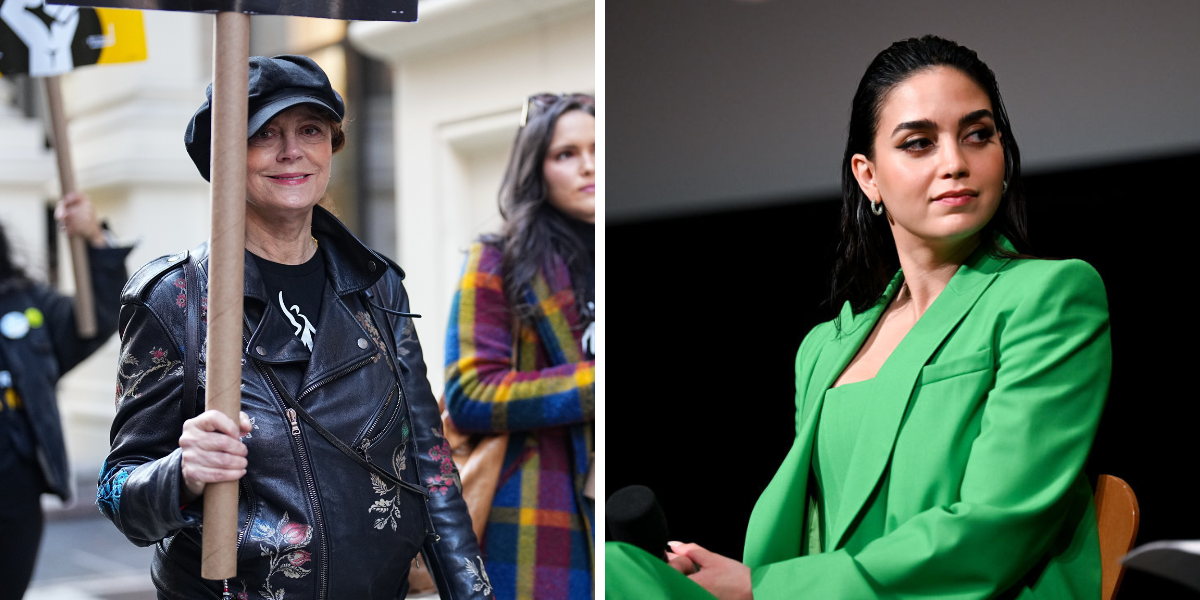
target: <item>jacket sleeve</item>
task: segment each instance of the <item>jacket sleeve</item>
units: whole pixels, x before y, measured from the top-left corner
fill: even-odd
[[[198,504],[183,508],[179,504],[181,479],[181,452],[178,442],[184,418],[181,405],[183,381],[182,346],[174,341],[151,308],[143,304],[131,303],[122,307],[121,320],[123,328],[117,386],[117,413],[110,432],[111,450],[101,470],[98,483],[97,506],[130,541],[140,546],[150,545],[173,534],[183,527],[199,525],[202,513]]]
[[[44,321],[52,337],[54,351],[59,367],[59,373],[64,374],[89,356],[107,341],[110,335],[116,331],[121,289],[127,279],[124,260],[132,248],[93,248],[88,246],[88,256],[92,283],[97,332],[93,338],[80,338],[76,330],[76,318],[73,298],[59,294],[47,288],[38,287],[42,296],[37,302],[44,308]]]
[[[1054,262],[1019,290],[1023,295],[1009,314],[999,318],[994,344],[998,352],[995,383],[984,404],[980,432],[970,448],[958,502],[923,511],[852,555],[844,549],[752,567],[752,579],[755,597],[864,598],[927,598],[981,599],[996,596],[1027,575],[1073,518],[1080,518],[1089,496],[1082,472],[1106,397],[1112,365],[1107,302],[1100,276],[1087,264],[1079,261]]]
[[[466,432],[498,432],[527,430],[586,422],[595,418],[595,361],[591,360],[530,371],[517,371],[513,354],[513,317],[503,290],[500,272],[500,249],[477,242],[470,251],[453,301],[446,341],[446,404],[456,427]]]
[[[434,532],[426,538],[422,552],[442,600],[452,600],[493,598],[492,590],[466,504],[461,493],[461,483],[442,429],[441,414],[429,384],[419,340],[411,318],[388,314],[389,328],[394,337],[399,366],[413,426],[417,458],[417,473],[429,493],[427,505]],[[409,312],[408,296],[399,280],[395,277],[386,288],[381,299],[392,311]]]

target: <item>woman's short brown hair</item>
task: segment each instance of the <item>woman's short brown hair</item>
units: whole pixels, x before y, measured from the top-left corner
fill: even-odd
[[[344,147],[346,140],[344,131],[342,127],[342,123],[327,111],[320,108],[314,104],[303,104],[310,114],[323,120],[329,128],[332,147],[332,152],[336,153]]]
[[[332,152],[336,153],[344,147],[346,140],[345,134],[341,123],[330,119],[326,115],[330,128],[331,134]]]

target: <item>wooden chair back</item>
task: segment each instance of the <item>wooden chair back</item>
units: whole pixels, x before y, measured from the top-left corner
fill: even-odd
[[[1095,503],[1098,525],[1102,573],[1102,600],[1111,600],[1115,597],[1123,576],[1125,568],[1120,559],[1131,550],[1135,542],[1140,516],[1137,499],[1131,487],[1123,480],[1114,476],[1101,474],[1098,478],[1095,493]]]

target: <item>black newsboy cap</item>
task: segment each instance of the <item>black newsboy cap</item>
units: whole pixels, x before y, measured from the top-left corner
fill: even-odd
[[[248,113],[248,139],[280,112],[298,104],[309,103],[323,108],[340,123],[346,113],[343,99],[332,87],[324,71],[309,57],[297,55],[282,55],[273,57],[254,56],[249,58]],[[210,181],[211,118],[212,84],[207,88],[205,101],[193,116],[187,127],[184,140],[187,151],[203,177]]]

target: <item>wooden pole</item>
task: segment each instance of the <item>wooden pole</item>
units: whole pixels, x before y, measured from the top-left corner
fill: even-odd
[[[78,235],[71,235],[69,239],[75,286],[74,303],[77,335],[86,340],[95,337],[97,330],[96,319],[86,240]],[[62,97],[60,77],[56,75],[44,77],[50,116],[50,121],[57,161],[61,192],[63,196],[76,190],[74,174]]]
[[[208,298],[206,408],[220,410],[237,422],[241,404],[243,291],[244,267],[249,33],[250,15],[234,12],[219,12],[216,16],[213,70],[211,174],[211,229]],[[236,552],[238,487],[236,481],[205,485],[201,576],[212,581],[236,577]]]

